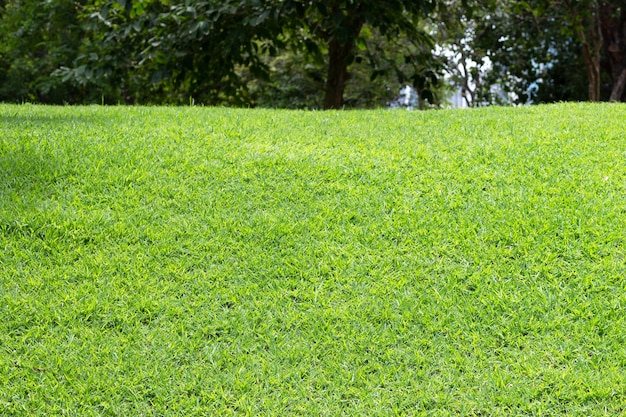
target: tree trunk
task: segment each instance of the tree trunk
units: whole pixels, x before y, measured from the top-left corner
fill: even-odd
[[[614,83],[613,87],[609,101],[613,102],[620,101],[624,93],[624,89],[626,85],[626,68],[624,68],[618,78]]]
[[[601,3],[599,16],[602,32],[605,56],[612,83],[612,89],[609,101],[621,101],[623,96],[626,83],[626,10],[617,11],[617,6],[607,1]]]
[[[343,105],[343,96],[346,83],[349,77],[348,69],[349,59],[355,45],[356,35],[353,40],[344,44],[340,43],[338,39],[334,38],[329,42],[329,61],[325,91],[325,96],[323,105],[325,109],[341,109]]]
[[[600,100],[600,62],[598,54],[592,51],[588,43],[584,42],[582,46],[583,48],[583,56],[588,77],[588,100],[594,102]]]
[[[591,3],[593,8],[587,27],[586,31],[581,28],[577,29],[577,34],[581,42],[582,46],[583,57],[588,77],[588,83],[589,101],[600,101],[600,53],[603,42],[602,32],[600,27],[599,6],[597,0]]]

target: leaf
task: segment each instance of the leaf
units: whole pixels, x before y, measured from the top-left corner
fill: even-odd
[[[252,18],[251,18],[249,22],[251,26],[255,27],[258,26],[265,21],[266,21],[270,13],[270,9],[265,9],[261,14]]]
[[[308,38],[304,40],[304,44],[307,51],[309,53],[315,57],[319,57],[321,54],[318,44],[311,39],[309,38]]]
[[[370,76],[370,81],[373,81],[378,77],[384,74],[386,72],[383,70],[377,69],[379,70],[374,70]]]
[[[356,40],[356,44],[359,49],[361,50],[365,50],[367,49],[367,45],[365,40],[363,37],[359,36]]]

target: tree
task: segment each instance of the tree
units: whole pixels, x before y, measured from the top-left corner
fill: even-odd
[[[582,52],[588,79],[588,92],[590,101],[599,101],[601,84],[600,75],[600,59],[603,40],[600,24],[600,8],[598,0],[589,0],[573,2],[572,0],[560,2],[554,2],[548,6],[552,10],[560,13],[560,17],[565,24],[562,30],[569,31],[576,36],[582,47]],[[537,15],[540,9],[535,9]]]
[[[419,19],[436,10],[438,0],[396,0],[385,2],[370,0],[336,0],[331,2],[319,0],[192,0],[174,1],[167,7],[158,0],[132,3],[128,0],[106,0],[102,3],[96,2],[90,15],[93,27],[91,47],[103,48],[96,53],[83,53],[72,70],[65,70],[65,77],[84,84],[91,76],[91,81],[100,80],[107,84],[117,68],[126,73],[133,69],[141,73],[151,72],[153,84],[149,90],[153,97],[158,91],[165,98],[174,102],[183,102],[190,97],[202,102],[212,104],[227,102],[234,104],[246,104],[252,101],[247,87],[241,77],[243,67],[256,79],[267,79],[270,72],[265,57],[296,48],[313,58],[308,61],[320,63],[323,56],[326,69],[323,108],[341,108],[344,104],[344,92],[350,75],[348,69],[355,59],[356,43],[365,41],[361,35],[364,26],[370,27],[389,39],[402,34],[411,42],[417,45],[428,41],[428,37],[420,28]],[[139,45],[135,50],[124,51],[117,59],[102,59],[116,56],[120,45]],[[408,60],[415,57],[410,54],[405,54]],[[139,93],[146,89],[134,89]],[[157,10],[156,15],[148,10]]]
[[[378,30],[364,25],[356,45],[352,62],[348,67],[349,75],[344,91],[342,108],[367,108],[388,107],[396,100],[401,89],[408,84],[418,91],[422,107],[437,105],[440,91],[444,84],[440,83],[443,67],[443,62],[432,54],[432,44],[410,42],[406,37],[401,35],[392,39],[382,36]],[[311,53],[304,47],[294,42],[291,47],[275,56],[264,57],[269,69],[269,76],[267,80],[257,79],[246,71],[241,72],[248,85],[253,104],[266,107],[311,108],[323,108],[327,70],[325,46],[322,44],[316,52]]]
[[[78,17],[81,3],[69,0],[52,0],[44,2],[34,0],[4,1],[0,10],[0,80],[0,101],[35,101],[47,103],[60,103],[70,101],[80,93],[59,79],[51,77],[51,73],[60,66],[70,64],[76,56],[83,34]]]
[[[324,82],[324,71],[316,60],[299,49],[286,49],[275,55],[267,54],[261,59],[267,66],[267,77],[256,77],[246,68],[240,69],[240,76],[242,81],[247,87],[249,93],[250,105],[268,108],[313,109],[322,109]]]
[[[445,69],[450,84],[458,88],[463,99],[468,107],[476,107],[480,105],[493,103],[498,101],[498,97],[491,94],[490,86],[486,84],[488,73],[489,62],[487,52],[479,43],[478,31],[483,21],[491,19],[498,9],[496,2],[485,1],[468,4],[457,0],[449,0],[446,8],[441,10],[436,21],[438,53],[445,61]]]
[[[429,105],[436,106],[440,104],[439,99],[440,94],[444,88],[441,80],[443,75],[444,65],[443,61],[434,54],[434,43],[431,36],[416,40],[402,33],[392,37],[382,35],[380,31],[366,26],[363,30],[356,55],[356,61],[362,64],[350,66],[351,74],[356,73],[357,77],[351,77],[348,86],[364,95],[369,86],[379,83],[381,89],[386,89],[388,94],[385,105],[398,98],[399,91],[409,86],[417,93],[417,108],[424,109]],[[430,26],[430,22],[420,22],[419,30],[426,34]],[[348,95],[355,94],[348,90]]]
[[[388,92],[379,82],[389,79],[412,84],[421,92],[420,96],[433,102],[435,85],[439,80],[441,65],[432,55],[433,42],[422,22],[444,4],[443,0],[392,0],[385,2],[370,0],[122,0],[48,0],[44,5],[34,0],[5,1],[0,23],[0,32],[7,41],[0,45],[0,80],[5,77],[0,94],[20,100],[55,102],[159,103],[183,104],[192,101],[209,104],[255,105],[255,92],[248,87],[256,82],[266,82],[272,74],[271,63],[288,62],[284,57],[303,56],[318,81],[308,86],[323,89],[322,108],[369,105],[358,96],[345,97],[347,85],[380,103]],[[350,83],[350,69],[356,75]]]
[[[510,10],[506,17],[517,22],[524,20],[532,24],[521,25],[525,29],[512,39],[521,46],[525,53],[533,50],[535,56],[541,56],[541,52],[533,49],[523,36],[534,35],[531,41],[549,46],[549,53],[559,58],[571,55],[573,50],[578,53],[587,77],[587,97],[591,102],[607,98],[614,101],[623,99],[626,80],[626,0],[540,0],[518,1],[512,0],[505,3]],[[570,72],[574,72],[574,66],[569,66]]]
[[[271,15],[276,13],[276,9],[263,9],[266,3],[256,0],[237,1],[233,0],[179,1],[168,3],[157,0],[132,2],[128,0],[105,0],[93,2],[85,17],[85,26],[90,35],[83,44],[83,51],[72,68],[64,69],[64,76],[80,84],[91,84],[122,98],[123,102],[151,102],[181,104],[191,101],[209,104],[227,103],[237,105],[248,104],[247,90],[237,73],[240,67],[249,68],[255,76],[265,77],[266,67],[260,58],[265,48],[272,47],[281,29]],[[112,85],[120,86],[121,91],[111,90]]]
[[[608,69],[612,83],[611,93],[609,97],[609,101],[620,101],[624,99],[624,92],[626,84],[626,1],[604,1],[599,5],[598,14],[603,43],[603,51],[605,55]]]
[[[582,47],[582,52],[588,77],[589,101],[599,101],[601,97],[601,75],[603,63],[610,79],[609,94],[609,101],[617,101],[622,99],[626,82],[626,1],[614,0],[596,0],[576,1],[571,0],[551,3],[552,7],[561,11],[567,22],[567,26],[577,37]]]
[[[323,107],[327,109],[337,109],[342,107],[345,88],[350,77],[349,66],[354,61],[357,43],[362,41],[361,31],[366,26],[378,31],[384,36],[391,39],[403,33],[412,42],[420,43],[428,41],[428,37],[421,29],[420,20],[434,12],[440,3],[436,0],[393,0],[382,2],[374,0],[296,0],[286,2],[282,10],[282,15],[287,18],[284,25],[290,32],[291,37],[297,39],[311,54],[320,54],[324,51],[327,58],[326,80]]]
[[[500,0],[498,6],[477,21],[474,42],[475,47],[483,51],[493,67],[485,76],[483,84],[486,89],[497,85],[504,93],[513,96],[513,101],[520,104],[575,100],[585,100],[588,96],[584,71],[576,70],[584,66],[580,45],[575,34],[563,25],[563,17],[553,8],[540,8],[538,3],[522,2],[514,0]]]

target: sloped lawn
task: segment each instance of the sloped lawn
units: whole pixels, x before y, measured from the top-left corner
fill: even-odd
[[[614,416],[626,413],[626,105],[559,104],[550,106],[419,112],[389,111],[307,112],[202,108],[0,106],[0,415],[139,416]]]

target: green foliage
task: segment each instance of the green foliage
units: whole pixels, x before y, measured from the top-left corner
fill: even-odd
[[[386,37],[378,30],[366,26],[360,36],[362,41],[356,53],[356,61],[350,68],[352,77],[348,83],[346,95],[346,105],[354,107],[384,107],[397,98],[400,90],[407,85],[414,87],[420,97],[422,108],[427,102],[433,105],[438,105],[440,101],[438,96],[442,89],[441,81],[443,77],[444,63],[434,56],[432,39],[423,37],[411,38],[405,34],[400,34],[392,38]],[[422,22],[422,35],[427,30]]]
[[[151,68],[141,65],[141,52],[149,41],[151,28],[158,24],[159,13],[166,9],[166,5],[158,1],[124,2],[120,1],[94,0],[82,9],[81,20],[85,33],[76,59],[71,65],[58,68],[53,75],[84,90],[86,95],[84,101],[94,103],[104,102],[109,104],[160,101],[166,100],[152,82],[153,74]]]
[[[0,87],[0,101],[20,102],[25,101],[35,101],[47,103],[61,103],[81,94],[62,80],[50,76],[55,69],[63,65],[71,65],[75,57],[83,35],[78,18],[78,9],[83,5],[79,2],[64,0],[52,0],[44,2],[32,0],[8,1],[0,12]]]
[[[420,107],[437,106],[450,86],[460,87],[470,106],[488,104],[537,103],[590,99],[623,100],[626,83],[626,1],[489,0],[351,1],[257,0],[48,0],[10,0],[0,3],[0,101],[58,103],[197,104],[302,108],[384,107],[407,83],[416,89],[421,99]]]
[[[275,56],[266,56],[264,60],[268,70],[267,79],[257,79],[248,71],[243,71],[242,78],[248,87],[252,103],[256,106],[266,108],[304,109],[321,109],[323,102],[325,75],[323,70],[315,60],[297,50],[287,50]]]
[[[242,83],[236,71],[239,66],[245,66],[256,76],[263,76],[265,68],[259,57],[266,45],[256,41],[261,38],[272,38],[280,28],[262,25],[266,13],[259,1],[220,1],[163,3],[159,1],[121,3],[116,0],[92,4],[86,20],[91,38],[83,45],[84,51],[73,68],[66,68],[61,75],[81,85],[93,84],[108,95],[119,98],[124,102],[155,102],[181,104],[187,103],[190,96],[199,103],[214,104],[222,103],[243,104],[247,102],[246,86]]]
[[[221,415],[482,416],[486,415],[605,416],[622,414],[626,392],[626,282],[626,240],[624,105],[565,105],[426,112],[386,111],[311,112],[209,108],[0,106],[0,342],[0,414],[4,416],[111,415],[186,416]]]
[[[493,64],[493,69],[487,76],[483,83],[483,95],[488,97],[490,85],[500,85],[506,93],[513,93],[518,104],[564,101],[582,101],[587,99],[587,82],[580,47],[572,33],[563,30],[563,21],[555,16],[537,16],[538,11],[534,11],[519,6],[515,1],[499,6],[505,8],[488,13],[488,18],[478,22],[474,41],[477,49],[483,51]]]
[[[248,102],[246,85],[242,83],[237,71],[238,66],[244,66],[256,77],[267,78],[267,69],[261,58],[262,54],[274,48],[275,39],[282,29],[275,19],[278,11],[270,2],[252,1],[229,1],[216,0],[203,2],[176,2],[165,12],[160,15],[159,25],[154,28],[147,59],[152,60],[165,79],[172,82],[175,102],[183,101],[192,95],[198,102],[210,104],[224,103],[243,104]]]
[[[304,50],[318,57],[323,56],[322,51],[326,52],[325,62],[327,70],[324,103],[324,108],[341,108],[345,106],[344,91],[350,78],[349,67],[357,57],[358,51],[357,46],[362,47],[366,40],[361,34],[363,28],[371,28],[389,40],[403,37],[404,40],[419,46],[432,44],[431,39],[423,29],[421,21],[436,10],[440,2],[431,0],[409,1],[400,0],[385,2],[367,0],[351,1],[329,2],[322,1],[288,2],[284,10],[291,17],[286,27],[290,34]],[[415,79],[414,85],[425,93],[432,93],[427,87],[427,80],[434,77],[436,72],[432,71],[426,77],[414,70],[410,77]],[[379,49],[377,60],[395,61],[395,56],[388,57],[385,50]],[[413,62],[415,67],[420,67],[422,63],[415,60],[415,56],[405,49],[407,63]],[[374,68],[372,76],[376,76],[381,69]]]
[[[352,62],[348,67],[350,77],[347,82],[343,101],[346,108],[369,108],[386,107],[397,98],[400,89],[407,85],[414,85],[425,97],[430,93],[430,103],[436,104],[442,86],[439,82],[444,63],[434,60],[430,45],[410,42],[404,35],[390,41],[376,30],[366,25],[361,32]],[[250,93],[256,106],[276,108],[309,108],[320,109],[323,105],[325,78],[324,67],[320,64],[327,49],[322,45],[317,51],[321,53],[319,57],[296,48],[265,59],[269,69],[269,76],[267,80],[257,80],[250,74],[243,78],[250,88]]]
[[[619,81],[622,72],[626,75],[626,1],[562,1],[540,0],[526,1],[506,0],[499,2],[499,6],[488,14],[488,18],[479,22],[475,37],[477,50],[486,50],[495,67],[488,81],[489,85],[498,84],[515,93],[519,98],[519,102],[549,102],[571,100],[620,100],[624,97],[623,88]]]
[[[432,44],[418,23],[437,6],[433,1],[399,1],[385,3],[366,1],[338,3],[264,0],[146,1],[92,0],[80,4],[59,0],[55,0],[39,13],[38,1],[10,2],[1,29],[7,34],[16,32],[15,42],[7,44],[1,58],[7,68],[3,84],[8,89],[4,95],[18,100],[123,103],[188,103],[190,96],[195,103],[212,104],[253,105],[258,104],[316,107],[315,93],[311,87],[321,82],[327,94],[334,91],[341,104],[350,66],[358,57],[357,45],[367,41],[367,36],[361,36],[361,29],[366,25],[385,37],[393,52],[389,56],[384,48],[377,48],[373,57],[369,48],[366,63],[373,63],[373,75],[382,75],[380,61],[428,95],[440,68],[430,66],[429,49]],[[380,98],[397,87],[369,88],[366,75],[353,91],[364,90],[364,96],[353,96],[345,103],[351,106],[368,106],[381,104]],[[289,85],[290,75],[281,76],[280,67],[290,68],[289,60],[295,56],[303,57],[307,64],[299,73],[306,75],[296,79],[298,86]],[[63,33],[70,30],[71,42],[47,37],[46,33]],[[61,96],[48,99],[40,93],[59,90]],[[64,19],[55,18],[56,12],[62,5]],[[41,47],[43,51],[20,58],[26,51],[36,51]],[[407,74],[400,73],[407,63],[413,66]],[[407,62],[397,66],[398,55]],[[277,78],[270,80],[272,72]]]

